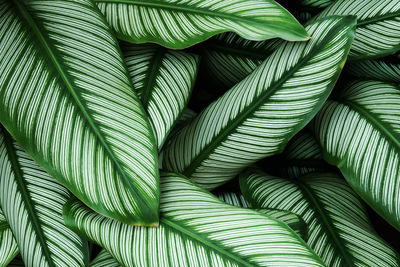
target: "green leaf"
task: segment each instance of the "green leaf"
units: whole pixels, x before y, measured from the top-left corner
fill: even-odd
[[[134,88],[141,100],[144,108],[148,114],[158,147],[160,149],[173,126],[187,104],[196,78],[199,61],[199,57],[193,54],[190,54],[179,51],[174,51],[152,44],[141,45],[123,44],[122,49]]]
[[[121,267],[121,266],[111,255],[111,254],[104,249],[102,249],[99,253],[92,261],[89,265],[89,267]]]
[[[287,210],[300,215],[310,227],[308,243],[313,250],[321,257],[328,266],[397,266],[400,259],[398,254],[379,237],[374,230],[368,218],[367,213],[361,201],[341,177],[332,173],[315,173],[304,176],[299,179],[285,179],[258,172],[248,172],[240,176],[240,186],[245,197],[254,207],[263,208],[273,208]]]
[[[380,59],[363,61],[346,64],[345,71],[357,77],[384,81],[391,82],[400,83],[400,53],[395,53],[397,54]]]
[[[218,33],[230,31],[235,32],[245,38],[253,40],[262,40],[277,37],[292,41],[306,40],[309,36],[301,24],[286,10],[273,0],[214,0],[210,1],[200,0],[174,0],[170,1],[160,0],[94,0],[119,38],[133,43],[155,42],[169,48],[181,49],[203,41]]]
[[[163,166],[170,171],[182,173],[206,189],[212,189],[224,183],[232,178],[244,168],[262,158],[281,152],[288,140],[309,122],[325,101],[341,71],[353,38],[355,23],[354,17],[331,17],[308,25],[307,30],[313,35],[313,39],[308,42],[284,42],[279,48],[248,76],[205,109],[172,140],[165,149]]]
[[[223,33],[211,39],[204,44],[204,51],[202,57],[202,64],[204,64],[204,69],[208,76],[211,77],[217,87],[230,88],[242,80],[248,75],[257,67],[282,43],[280,39],[269,40],[258,42],[244,39],[237,35],[232,33]]]
[[[26,266],[84,266],[88,260],[88,250],[87,243],[65,226],[62,215],[62,208],[70,196],[68,190],[58,183],[29,157],[0,125],[0,203],[20,251]]]
[[[104,18],[93,3],[88,0],[77,1],[69,0],[59,2],[50,0],[30,1],[15,1],[0,2],[0,121],[34,160],[84,202],[93,209],[105,215],[130,224],[156,225],[158,221],[159,191],[157,151],[149,122],[140,102],[133,89],[116,40],[112,36]]]
[[[73,198],[64,207],[64,219],[69,226],[105,248],[124,266],[252,266],[324,266],[320,260],[301,238],[283,223],[269,216],[247,209],[232,206],[221,201],[211,194],[195,185],[185,178],[176,174],[164,174],[161,180],[161,213],[160,226],[156,228],[129,226],[95,213]]]
[[[335,91],[337,95],[334,101],[328,101],[321,110],[313,122],[312,127],[323,149],[325,159],[331,164],[338,166],[349,184],[373,209],[400,231],[400,172],[399,168],[400,156],[400,88],[393,84],[377,81],[361,81]]]
[[[2,210],[1,208],[0,211],[0,266],[7,266],[9,262],[13,260],[13,259],[18,253],[18,248],[10,228]],[[3,174],[1,166],[4,163],[0,161],[0,178]],[[1,158],[1,151],[0,153],[0,160]]]
[[[353,15],[357,16],[357,23],[356,34],[349,56],[349,60],[363,60],[377,58],[389,55],[400,49],[400,6],[398,0],[338,0],[317,16],[319,18],[335,15]]]
[[[270,216],[284,223],[288,226],[297,234],[303,238],[303,240],[307,240],[308,231],[308,227],[304,220],[298,215],[288,211],[284,210],[272,209],[268,209],[265,208],[261,209],[255,209],[256,211]],[[216,194],[217,197],[226,203],[234,206],[246,208],[252,208],[251,204],[244,199],[243,195],[235,192],[225,192],[227,191]]]

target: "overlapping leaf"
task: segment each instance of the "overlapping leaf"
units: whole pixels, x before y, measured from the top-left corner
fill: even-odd
[[[229,1],[221,0],[139,0],[94,0],[115,32],[118,38],[135,43],[154,42],[170,48],[181,49],[205,40],[214,35],[222,32],[233,31],[245,38],[255,40],[262,40],[277,37],[293,41],[305,40],[309,37],[301,24],[287,11],[273,0],[233,0]]]
[[[341,177],[332,173],[318,173],[310,174],[299,179],[292,180],[276,177],[258,172],[248,172],[240,177],[241,188],[246,199],[254,206],[260,208],[276,208],[291,211],[301,215],[310,227],[308,243],[313,250],[321,257],[328,266],[397,266],[400,259],[398,254],[377,235],[368,219],[366,211],[357,195],[351,189]]]
[[[121,267],[121,266],[111,255],[111,254],[104,249],[102,249],[99,253],[91,262],[89,266],[90,267]]]
[[[0,121],[28,153],[48,172],[94,210],[127,223],[144,224],[149,225],[158,223],[158,206],[159,200],[157,152],[149,123],[140,102],[133,89],[116,40],[112,37],[109,27],[95,5],[89,0],[78,1],[74,0],[60,1],[42,0],[38,1],[0,1]]]
[[[353,15],[357,16],[357,23],[356,36],[349,54],[349,60],[371,59],[385,56],[393,53],[400,49],[400,4],[398,0],[338,0],[316,17],[319,18],[334,15]]]
[[[370,60],[357,62],[353,62],[346,65],[345,70],[352,75],[362,78],[373,79],[391,82],[394,82],[400,84],[400,52],[395,54],[381,59]]]
[[[324,151],[324,158],[330,163],[339,167],[345,178],[355,191],[378,213],[396,228],[400,230],[400,171],[399,167],[400,153],[400,88],[393,84],[376,81],[362,81],[341,89],[336,90],[336,96],[334,101],[328,101],[323,107],[313,122],[313,128]]]
[[[104,247],[124,266],[252,266],[324,266],[320,260],[301,238],[283,223],[269,216],[247,209],[235,207],[223,202],[204,190],[198,187],[182,176],[171,174],[165,174],[161,180],[161,216],[159,228],[139,227],[129,226],[97,214],[93,212],[74,199],[68,202],[64,208],[64,218],[68,225],[74,229],[83,233]]]
[[[141,45],[123,44],[122,50],[133,84],[133,86],[142,102],[144,108],[148,114],[159,150],[161,148],[168,134],[185,107],[189,99],[195,80],[197,72],[199,60],[198,56],[178,51],[169,50],[159,46],[150,44]]]
[[[68,190],[58,183],[42,169],[22,150],[5,130],[0,125],[0,203],[13,234],[23,259],[26,266],[83,266],[87,264],[88,258],[88,252],[87,243],[65,226],[62,215],[62,208],[70,196]],[[7,236],[3,236],[2,242],[6,239],[12,239],[10,231]]]
[[[0,266],[7,266],[10,261],[18,254],[18,248],[12,233],[11,229],[10,229],[3,212],[0,208]],[[2,173],[0,169],[0,176],[1,174]]]
[[[248,76],[203,111],[174,138],[165,149],[163,165],[169,170],[182,173],[207,189],[212,189],[224,183],[236,175],[246,166],[260,159],[280,152],[292,136],[308,123],[321,106],[328,96],[340,72],[353,38],[355,19],[351,17],[331,17],[311,24],[306,28],[314,38],[308,42],[285,42],[279,48]]]

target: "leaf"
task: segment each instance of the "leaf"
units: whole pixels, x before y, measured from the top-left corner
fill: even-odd
[[[204,65],[204,69],[208,76],[214,80],[217,87],[230,88],[242,80],[247,76],[267,58],[273,51],[277,49],[282,42],[277,39],[258,42],[244,39],[237,35],[232,33],[223,33],[212,38],[204,44],[204,51],[202,57],[202,61]]]
[[[258,172],[248,172],[240,176],[240,186],[245,197],[254,207],[263,208],[273,208],[287,210],[300,215],[310,227],[308,243],[313,250],[321,257],[328,266],[397,266],[399,255],[382,240],[375,232],[368,218],[367,213],[361,201],[341,177],[332,173],[315,173],[304,176],[299,179],[285,179]]]
[[[400,226],[400,200],[399,196],[400,186],[400,172],[399,168],[400,154],[400,104],[400,88],[392,84],[376,81],[361,81],[335,91],[337,95],[334,101],[328,101],[321,110],[313,122],[312,127],[322,147],[324,157],[330,164],[338,166],[349,184],[374,210],[399,230]]]
[[[134,88],[141,100],[144,108],[148,114],[158,147],[160,149],[171,129],[187,104],[196,78],[199,61],[199,57],[195,55],[177,51],[168,50],[162,47],[151,44],[141,45],[123,44],[122,49]]]
[[[273,0],[233,0],[229,1],[219,0],[206,1],[202,0],[180,0],[163,1],[155,0],[94,0],[119,38],[133,43],[155,42],[169,48],[182,49],[205,40],[218,33],[232,31],[247,39],[256,40],[262,40],[277,37],[292,41],[306,40],[309,36],[301,25],[292,15]]]
[[[279,48],[248,76],[205,109],[172,140],[165,149],[163,166],[171,171],[182,173],[206,189],[213,189],[231,179],[244,168],[260,159],[281,152],[290,138],[309,122],[329,95],[343,65],[352,40],[355,21],[354,17],[331,17],[309,25],[307,29],[314,38],[307,43],[303,42],[295,43],[291,42],[283,43]]]
[[[62,215],[62,209],[70,195],[67,189],[58,183],[32,160],[0,125],[0,203],[18,246],[23,259],[26,266],[84,266],[88,260],[88,250],[87,243],[65,226]]]
[[[353,15],[357,16],[357,22],[356,35],[351,49],[349,55],[349,60],[363,60],[377,58],[389,55],[400,49],[400,6],[398,0],[337,0],[330,6],[316,17],[319,18],[335,15]]]
[[[59,1],[41,0],[39,1],[1,1],[0,9],[0,121],[35,161],[80,199],[93,209],[105,215],[130,224],[156,225],[158,221],[159,190],[157,154],[156,148],[148,120],[138,98],[134,92],[116,40],[110,35],[110,30],[101,14],[90,0],[77,1],[73,0]]]
[[[265,208],[261,209],[255,209],[257,212],[265,214],[270,216],[284,223],[288,226],[297,234],[303,238],[303,240],[307,240],[307,235],[308,227],[302,218],[296,214],[284,210],[272,209],[268,209]],[[219,199],[231,205],[239,207],[248,208],[252,208],[251,204],[244,199],[243,195],[235,192],[228,192],[224,191],[226,192],[221,192],[216,195]]]
[[[0,209],[0,266],[8,266],[8,263],[13,260],[13,259],[18,253],[18,248],[10,228],[8,224],[4,215],[3,211]],[[0,167],[0,177],[3,175]],[[1,166],[2,162],[0,160],[0,166]],[[1,155],[0,158],[1,160]]]
[[[395,53],[397,54],[380,59],[355,62],[346,65],[345,70],[352,75],[357,76],[355,77],[365,78],[390,82],[400,83],[400,53]]]
[[[257,266],[324,266],[311,250],[306,246],[305,242],[283,223],[271,217],[248,209],[238,208],[222,202],[214,196],[190,182],[186,178],[176,174],[164,174],[161,179],[161,213],[160,226],[156,228],[130,226],[94,213],[73,197],[64,207],[64,219],[68,226],[104,247],[124,266]]]
[[[89,266],[90,267],[121,267],[121,265],[104,249],[102,249],[96,257],[92,261]]]

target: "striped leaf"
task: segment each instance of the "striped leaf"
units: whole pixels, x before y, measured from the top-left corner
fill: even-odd
[[[309,238],[307,242],[310,246],[324,261],[329,266],[397,266],[400,259],[398,254],[379,237],[374,230],[368,218],[367,213],[361,201],[342,178],[332,173],[318,173],[310,174],[294,180],[276,177],[258,172],[247,172],[240,177],[241,188],[245,197],[253,206],[261,208],[276,208],[294,212],[302,216],[309,226]]]
[[[2,210],[0,208],[0,266],[7,266],[9,262],[13,260],[13,259],[18,253],[18,248],[10,228]],[[2,173],[0,169],[0,176],[1,174]],[[1,165],[1,160],[0,163]]]
[[[31,159],[0,125],[0,203],[13,234],[23,259],[26,266],[83,266],[87,264],[88,258],[88,250],[87,243],[65,226],[62,215],[62,209],[70,195],[69,191],[57,182]]]
[[[397,54],[380,59],[355,62],[346,65],[345,70],[352,75],[356,76],[356,77],[393,82],[400,84],[400,53],[395,53]]]
[[[318,139],[323,149],[325,160],[334,165],[338,166],[349,184],[374,210],[400,231],[400,171],[399,167],[400,157],[400,88],[392,84],[376,81],[361,81],[344,88],[336,90],[337,96],[334,101],[328,101],[320,111],[312,125]]]
[[[357,16],[357,22],[356,35],[349,56],[349,60],[363,60],[377,58],[392,54],[400,49],[400,2],[397,0],[338,0],[317,16],[319,18],[335,15],[353,15]]]
[[[204,70],[210,78],[211,77],[217,87],[230,88],[242,80],[247,76],[267,58],[281,43],[281,41],[276,39],[259,42],[244,39],[233,33],[223,33],[211,39],[204,44],[204,49],[202,57],[202,63],[204,66]]]
[[[256,211],[261,213],[266,214],[284,223],[288,226],[297,234],[303,238],[303,240],[307,240],[308,226],[300,216],[291,212],[285,210],[271,209],[264,208],[262,209],[255,209]],[[216,196],[223,201],[231,205],[246,208],[252,208],[251,204],[246,201],[242,194],[234,192],[219,192]]]
[[[212,189],[224,183],[232,178],[244,168],[260,159],[280,152],[291,137],[309,122],[327,98],[340,72],[345,60],[352,40],[355,21],[354,17],[331,17],[308,25],[307,30],[313,35],[313,39],[308,42],[285,42],[279,48],[248,76],[205,109],[172,140],[165,149],[163,165],[169,170],[182,173],[206,189]]]
[[[171,129],[187,104],[196,78],[199,60],[199,56],[178,51],[174,51],[152,44],[139,45],[127,44],[123,44],[122,50],[134,88],[142,102],[144,108],[148,114],[158,147],[160,149]]]
[[[253,40],[262,40],[277,37],[292,41],[306,40],[309,36],[301,25],[288,11],[272,0],[232,0],[228,1],[222,0],[136,0],[94,0],[97,4],[116,34],[120,39],[135,43],[154,42],[169,48],[181,49],[203,41],[218,33],[230,31],[235,32],[245,38]]]
[[[264,165],[266,165],[268,170],[277,174],[282,177],[295,178],[302,176],[308,173],[319,171],[326,171],[330,167],[324,162],[321,149],[317,141],[309,131],[304,130],[300,132],[290,140],[282,153],[274,157],[263,160]]]
[[[320,260],[301,238],[283,223],[269,216],[247,209],[232,206],[219,200],[214,196],[190,182],[184,177],[174,174],[164,174],[161,180],[161,211],[160,226],[156,228],[130,226],[102,216],[91,211],[74,198],[69,201],[64,207],[64,218],[66,222],[72,229],[85,235],[109,251],[112,256],[125,266],[230,266],[324,266]]]
[[[89,265],[89,267],[121,267],[121,266],[111,255],[111,254],[104,249],[102,249],[97,256],[93,259]]]
[[[35,161],[80,199],[93,209],[110,217],[132,224],[156,225],[158,221],[159,186],[158,177],[157,150],[148,120],[139,100],[134,91],[116,41],[110,33],[109,27],[95,5],[89,0],[60,0],[18,1],[0,1],[0,121]]]

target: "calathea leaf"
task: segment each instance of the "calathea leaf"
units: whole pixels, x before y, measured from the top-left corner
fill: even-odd
[[[323,149],[324,159],[331,164],[338,166],[347,181],[358,194],[379,214],[395,227],[400,230],[400,201],[398,192],[400,191],[400,171],[399,167],[400,155],[400,88],[393,84],[377,81],[361,81],[340,89],[336,90],[335,100],[327,101],[313,122],[312,127]]]
[[[87,243],[65,226],[62,215],[62,209],[70,194],[67,189],[58,183],[29,157],[0,125],[0,203],[13,234],[23,259],[26,266],[83,266],[87,264],[88,258],[88,250]]]
[[[345,68],[346,72],[357,77],[370,79],[379,80],[390,82],[394,82],[400,84],[400,52],[386,57],[381,59],[370,60],[357,62],[348,63]]]
[[[357,21],[356,36],[349,54],[349,60],[360,60],[371,59],[385,56],[393,53],[400,49],[400,6],[398,0],[337,0],[330,6],[316,17],[319,18],[334,15],[353,15],[357,16]]]
[[[161,180],[160,226],[156,228],[130,226],[105,217],[95,213],[73,198],[64,206],[64,219],[69,226],[105,248],[124,266],[261,266],[324,266],[320,260],[301,238],[283,223],[267,215],[247,209],[232,206],[222,202],[205,190],[198,187],[184,177],[174,174],[163,174]]]
[[[186,53],[179,51],[174,51],[152,44],[139,45],[127,44],[123,44],[122,50],[133,84],[133,86],[141,100],[144,108],[148,114],[159,150],[161,148],[168,134],[185,107],[188,101],[194,84],[198,69],[199,57],[195,55]]]
[[[14,237],[2,210],[0,208],[0,266],[8,266],[8,263],[13,260],[13,259],[18,253],[18,249],[17,244],[15,241]],[[0,161],[0,178],[3,174],[3,172],[1,171],[3,162]],[[1,155],[0,158],[1,160]]]
[[[240,176],[240,186],[245,197],[253,206],[261,208],[276,208],[291,211],[300,215],[310,227],[308,243],[313,250],[321,257],[328,266],[397,266],[400,259],[398,254],[379,237],[374,230],[367,216],[367,212],[358,197],[341,177],[332,173],[319,173],[309,174],[298,179],[288,179],[276,177],[258,172],[247,172]]]
[[[309,36],[302,26],[292,15],[273,0],[233,0],[229,1],[219,0],[179,0],[160,1],[156,0],[131,0],[127,1],[121,0],[94,0],[115,32],[118,38],[135,43],[154,42],[170,48],[181,49],[203,41],[214,35],[222,32],[233,31],[245,38],[255,40],[261,40],[278,37],[292,41],[306,40]]]
[[[307,240],[307,236],[308,226],[301,217],[294,213],[286,210],[262,208],[263,209],[253,209],[258,212],[266,214],[284,223],[292,229],[296,233],[304,239],[302,240]],[[226,203],[234,206],[246,208],[252,208],[251,204],[247,202],[244,198],[242,194],[234,192],[224,191],[226,192],[220,192],[216,194],[217,197]]]
[[[127,223],[151,225],[158,223],[158,209],[159,197],[157,151],[150,125],[139,100],[134,91],[116,41],[112,36],[104,18],[93,3],[88,0],[78,1],[74,0],[60,1],[40,0],[42,1],[0,1],[0,121],[35,161],[85,203],[98,212]]]
[[[247,40],[233,33],[223,33],[212,38],[205,43],[202,58],[203,68],[207,75],[212,78],[216,87],[230,88],[242,80],[248,75],[257,67],[281,44],[281,40],[276,39],[259,42]]]
[[[122,267],[111,255],[111,254],[104,249],[102,249],[97,256],[93,259],[89,265],[89,267]]]
[[[182,173],[206,189],[212,189],[224,183],[232,178],[247,166],[264,157],[279,153],[292,136],[309,122],[329,95],[343,65],[353,38],[355,19],[351,17],[332,17],[310,24],[307,28],[308,32],[313,35],[313,39],[308,42],[285,42],[279,48],[248,76],[200,113],[191,123],[184,127],[176,137],[166,146],[164,156],[164,165],[168,170]]]

